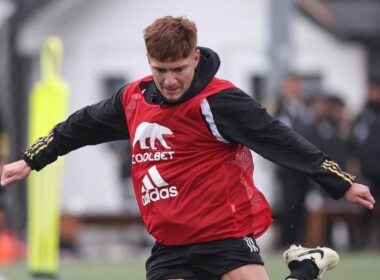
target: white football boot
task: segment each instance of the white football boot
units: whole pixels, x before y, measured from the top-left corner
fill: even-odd
[[[284,252],[283,257],[287,265],[293,261],[302,261],[308,259],[314,262],[317,266],[319,270],[317,277],[317,279],[321,279],[325,271],[332,269],[338,265],[339,261],[339,255],[335,251],[331,249],[326,247],[306,248],[299,245],[292,244],[288,250]]]

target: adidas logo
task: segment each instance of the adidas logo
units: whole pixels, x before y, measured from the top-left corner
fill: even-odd
[[[145,206],[152,202],[164,199],[172,198],[177,196],[178,194],[177,188],[174,186],[168,187],[169,185],[161,176],[158,171],[156,166],[154,166],[149,169],[147,174],[144,176],[141,190],[142,196],[142,204]]]

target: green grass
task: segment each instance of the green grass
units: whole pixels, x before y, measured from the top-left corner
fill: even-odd
[[[63,262],[61,266],[59,278],[61,280],[141,280],[145,279],[144,261],[131,261],[120,263],[99,262],[79,261],[73,262]],[[359,279],[368,280],[380,280],[380,253],[374,252],[367,252],[365,253],[341,253],[341,262],[334,270],[328,271],[325,275],[324,280],[355,280]],[[286,267],[281,258],[281,253],[274,254],[264,254],[265,266],[271,279],[276,280],[284,279],[288,272]],[[0,274],[8,280],[23,280],[27,279],[27,270],[24,263],[19,263],[4,267],[0,267]]]

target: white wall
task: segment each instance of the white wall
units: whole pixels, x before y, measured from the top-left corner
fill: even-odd
[[[305,73],[311,73],[320,72],[323,76],[323,86],[327,89],[338,93],[346,102],[348,107],[352,113],[356,113],[361,107],[363,103],[366,91],[366,68],[366,53],[364,47],[358,44],[343,42],[338,40],[329,33],[325,32],[303,16],[299,15],[293,19],[292,27],[293,29],[293,38],[296,56],[294,63],[296,68]]]

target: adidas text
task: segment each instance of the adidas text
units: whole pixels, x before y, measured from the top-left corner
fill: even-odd
[[[142,195],[142,202],[144,206],[148,205],[149,203],[164,199],[173,198],[171,197],[176,197],[178,194],[177,188],[174,186],[173,186],[169,188],[165,188],[155,189]]]

